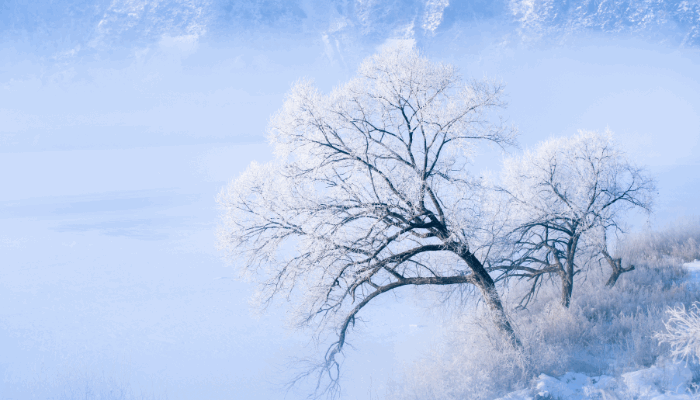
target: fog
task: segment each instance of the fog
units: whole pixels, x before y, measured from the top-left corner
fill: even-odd
[[[280,106],[293,82],[306,76],[326,91],[350,79],[360,61],[391,40],[413,41],[428,58],[456,64],[465,77],[486,77],[506,83],[509,122],[518,127],[522,149],[549,137],[573,134],[579,129],[611,130],[633,159],[647,166],[658,180],[659,195],[653,216],[631,215],[630,229],[662,225],[682,216],[700,214],[700,52],[692,37],[666,27],[610,31],[591,27],[572,33],[553,23],[545,36],[526,31],[496,6],[482,5],[472,9],[407,2],[383,9],[303,3],[243,5],[145,2],[101,3],[58,2],[33,9],[13,1],[0,10],[3,24],[0,48],[0,279],[0,395],[5,399],[46,398],[67,399],[117,388],[152,398],[185,399],[282,399],[292,357],[320,356],[308,335],[285,327],[285,302],[280,300],[259,316],[248,304],[255,284],[238,278],[216,249],[214,232],[220,218],[214,198],[227,182],[240,174],[251,161],[266,162],[274,157],[264,138],[268,119]],[[363,317],[368,322],[353,333],[344,369],[344,397],[357,399],[381,397],[389,379],[422,353],[440,344],[443,321],[424,298],[407,291],[374,303]],[[477,155],[475,166],[498,171],[501,155],[494,150]],[[304,386],[287,394],[289,400],[307,396]],[[400,7],[416,11],[412,22],[399,15]]]

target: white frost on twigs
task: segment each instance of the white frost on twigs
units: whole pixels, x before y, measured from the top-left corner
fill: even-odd
[[[414,47],[397,44],[368,59],[360,66],[357,76],[325,96],[308,79],[295,83],[282,107],[271,119],[268,139],[274,145],[276,160],[264,165],[254,163],[222,192],[217,200],[223,210],[223,225],[219,232],[219,244],[244,274],[260,282],[259,300],[264,306],[279,295],[293,302],[292,320],[295,327],[311,327],[318,336],[325,332],[337,338],[320,368],[327,372],[338,367],[334,357],[342,351],[347,331],[354,325],[361,308],[378,295],[405,285],[431,285],[478,284],[487,303],[504,312],[493,282],[481,264],[499,228],[499,206],[481,178],[469,172],[472,147],[482,141],[506,147],[514,142],[515,131],[492,118],[493,111],[503,106],[501,85],[483,81],[463,82],[454,66],[432,62],[420,56]],[[505,330],[513,333],[504,316],[499,319]],[[471,275],[475,267],[481,273],[479,281]]]
[[[691,359],[700,360],[700,303],[694,303],[688,311],[683,304],[666,310],[669,318],[665,323],[666,333],[661,332],[654,335],[662,342],[668,343],[671,347],[671,353],[674,358],[686,360]]]

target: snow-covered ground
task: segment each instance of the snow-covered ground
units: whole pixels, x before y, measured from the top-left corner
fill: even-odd
[[[662,361],[651,367],[623,374],[619,377],[605,376],[589,376],[574,372],[569,372],[559,377],[554,377],[543,374],[533,381],[529,388],[510,393],[496,400],[535,400],[539,399],[566,400],[610,399],[663,400],[700,399],[700,388],[693,383],[693,374],[685,361]],[[700,259],[683,265],[691,274],[691,280],[700,282]]]
[[[683,362],[668,362],[661,365],[627,373],[617,378],[605,375],[592,377],[577,373],[569,372],[558,378],[553,377],[543,374],[538,377],[530,388],[511,393],[497,400],[511,400],[560,399],[565,400],[604,399],[666,400],[696,399],[700,397],[692,382],[693,373]]]

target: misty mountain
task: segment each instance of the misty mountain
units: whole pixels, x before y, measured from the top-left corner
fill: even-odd
[[[691,47],[700,46],[700,3],[696,0],[671,1],[653,0],[509,0],[456,2],[447,0],[330,0],[256,0],[252,1],[166,0],[129,0],[97,1],[77,0],[24,2],[19,0],[9,0],[0,5],[0,36],[6,41],[25,42],[53,53],[59,58],[91,51],[112,50],[116,47],[144,47],[168,37],[192,41],[201,39],[224,40],[233,36],[285,33],[319,36],[325,41],[365,41],[376,42],[392,38],[427,39],[444,32],[472,27],[476,24],[487,23],[497,26],[509,41],[558,40],[588,32],[597,32],[613,35],[629,35],[667,43],[676,46]]]

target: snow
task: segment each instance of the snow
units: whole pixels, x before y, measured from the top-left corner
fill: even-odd
[[[511,400],[562,399],[571,400],[604,399],[666,400],[675,400],[699,398],[691,387],[692,373],[684,362],[666,362],[651,367],[623,374],[619,379],[606,375],[591,377],[579,373],[569,372],[557,378],[542,373],[529,388],[513,392],[496,400]]]
[[[677,362],[675,363],[667,363],[661,366],[653,366],[649,368],[623,374],[622,377],[629,393],[638,398],[660,399],[690,398],[687,394],[689,391],[689,385],[692,379],[692,373],[684,363]]]
[[[675,400],[700,399],[700,391],[692,384],[693,374],[685,362],[661,361],[651,367],[625,373],[617,378],[605,375],[590,377],[586,375],[574,372],[570,372],[558,377],[554,377],[544,374],[535,379],[528,388],[512,392],[496,400],[585,400],[592,399]],[[700,259],[682,265],[691,273],[691,280],[700,282]]]

